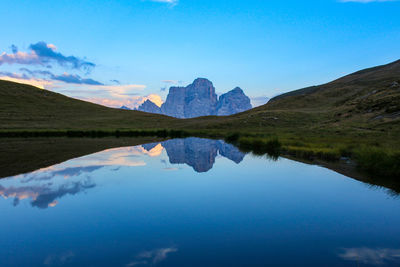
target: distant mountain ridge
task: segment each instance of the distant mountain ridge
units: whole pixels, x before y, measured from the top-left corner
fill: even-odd
[[[250,99],[244,94],[243,90],[238,87],[225,94],[221,95],[218,99],[212,82],[204,78],[198,78],[191,84],[186,87],[171,87],[165,103],[160,107],[159,107],[149,100],[143,103],[138,109],[140,111],[167,115],[172,117],[181,118],[192,118],[212,115],[225,116],[234,114],[251,109]]]

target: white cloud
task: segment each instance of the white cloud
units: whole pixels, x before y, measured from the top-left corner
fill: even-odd
[[[147,0],[153,2],[165,3],[169,4],[173,6],[178,4],[178,0]]]
[[[132,96],[128,98],[121,98],[103,97],[89,96],[91,97],[83,96],[72,96],[75,98],[86,101],[106,106],[115,108],[119,108],[123,106],[133,109],[137,108],[147,100],[149,100],[156,104],[156,105],[161,106],[163,102],[161,98],[161,96],[155,94],[151,94],[147,96]]]
[[[23,77],[22,75],[15,73],[12,74],[14,75],[1,75],[0,73],[0,80],[5,80],[20,83],[28,84],[42,89],[53,88],[53,86],[54,82],[42,79],[30,78]]]
[[[379,2],[389,2],[398,1],[396,0],[340,0],[340,2],[345,2],[343,3],[349,2],[360,3],[364,3]]]
[[[270,98],[266,96],[258,96],[256,97],[252,97],[250,98],[251,102],[253,108],[266,104],[269,100]]]
[[[339,257],[345,260],[354,261],[365,264],[376,265],[381,265],[389,262],[392,263],[396,263],[400,262],[400,249],[380,248],[376,249],[370,248],[345,248],[342,254],[339,254]]]
[[[178,249],[174,247],[168,247],[170,248],[165,248],[157,249],[149,251],[145,251],[139,254],[135,257],[135,260],[125,265],[128,267],[131,267],[139,265],[142,266],[153,266],[167,259],[168,254],[174,253],[178,251]]]

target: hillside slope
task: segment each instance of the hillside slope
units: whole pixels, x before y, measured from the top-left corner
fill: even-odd
[[[298,90],[281,95],[272,99],[265,108],[279,110],[286,109],[308,109],[310,110],[323,108],[335,111],[343,111],[337,117],[345,117],[351,115],[368,115],[365,117],[380,119],[381,117],[388,118],[398,118],[400,114],[400,60],[389,64],[359,71],[329,83],[320,86],[316,86]]]
[[[389,64],[359,71],[323,85],[310,87],[283,94],[272,99],[265,105],[256,108],[243,113],[221,119],[215,118],[208,120],[208,124],[213,120],[216,124],[212,127],[233,128],[249,128],[255,131],[266,131],[289,128],[296,131],[303,129],[348,130],[393,131],[400,131],[400,60]]]
[[[67,97],[63,95],[46,90],[40,89],[29,85],[0,80],[0,129],[4,130],[21,129],[106,129],[124,128],[136,129],[156,127],[163,128],[170,124],[174,119],[166,116],[144,113],[143,112],[109,108],[99,105]]]

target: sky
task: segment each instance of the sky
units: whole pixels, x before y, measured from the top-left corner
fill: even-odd
[[[2,27],[0,45],[0,78],[28,83],[73,97],[113,107],[127,106],[134,109],[148,98],[159,105],[165,100],[170,86],[187,86],[197,77],[207,78],[212,81],[219,95],[240,86],[251,99],[254,106],[265,103],[267,99],[281,93],[313,85],[325,83],[360,69],[388,63],[400,59],[400,1],[370,0],[310,0],[306,1],[276,0],[99,0],[11,0],[1,0],[0,23]]]

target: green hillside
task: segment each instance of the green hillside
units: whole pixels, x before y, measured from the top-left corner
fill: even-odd
[[[29,85],[0,80],[0,130],[10,130],[23,129],[27,130],[50,129],[104,129],[127,128],[131,129],[157,127],[163,128],[168,126],[175,119],[163,116],[134,111],[108,108],[103,106],[67,97],[63,95],[46,90],[40,89]]]
[[[313,129],[357,131],[399,131],[400,115],[400,60],[390,64],[360,71],[323,85],[310,87],[283,94],[272,99],[265,105],[230,117],[221,122],[221,127],[235,127],[241,125],[246,128],[251,128],[256,131],[261,130],[279,128]]]

